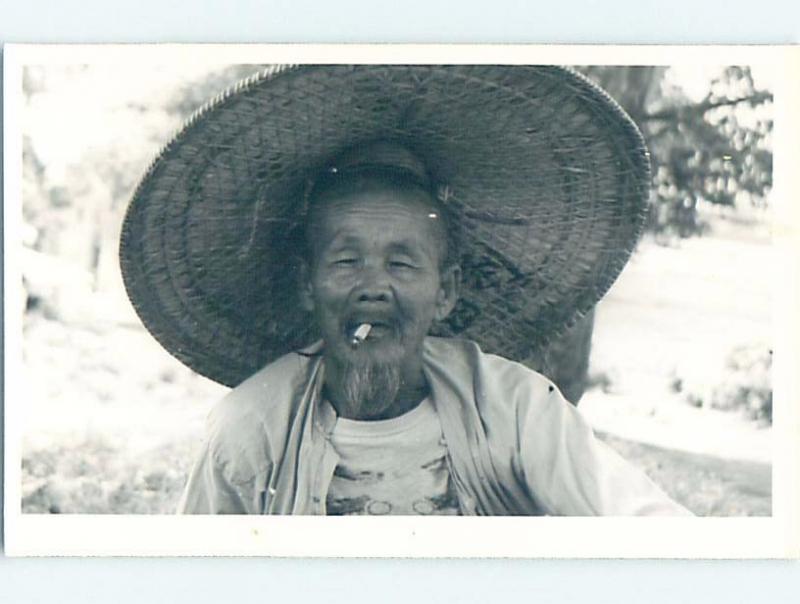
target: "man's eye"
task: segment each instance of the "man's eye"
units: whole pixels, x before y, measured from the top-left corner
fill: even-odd
[[[340,258],[333,261],[333,266],[345,266],[343,267],[354,266],[357,262],[357,258]]]
[[[393,268],[412,269],[417,268],[409,262],[400,260],[394,260],[389,262],[389,266]]]

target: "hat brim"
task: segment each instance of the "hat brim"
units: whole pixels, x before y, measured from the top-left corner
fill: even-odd
[[[547,66],[307,65],[275,67],[238,85],[199,111],[161,152],[139,184],[124,220],[120,248],[121,264],[127,292],[146,327],[168,351],[197,372],[226,385],[236,385],[269,362],[317,338],[311,319],[299,304],[293,234],[302,218],[304,188],[337,152],[357,144],[389,139],[399,141],[423,159],[437,182],[446,183],[463,226],[462,295],[449,320],[435,327],[436,334],[470,337],[487,350],[522,361],[590,310],[615,280],[630,255],[643,227],[650,168],[645,146],[637,127],[604,91],[569,69]]]

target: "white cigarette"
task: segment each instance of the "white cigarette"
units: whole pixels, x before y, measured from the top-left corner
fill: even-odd
[[[361,344],[367,337],[372,327],[372,325],[368,323],[361,323],[355,331],[352,337],[351,343],[353,346],[357,346]]]

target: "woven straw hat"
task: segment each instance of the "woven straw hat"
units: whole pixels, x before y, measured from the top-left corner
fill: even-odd
[[[397,141],[422,160],[463,225],[462,292],[458,305],[446,322],[435,326],[435,333],[474,339],[486,350],[524,361],[594,306],[622,270],[642,230],[649,179],[648,157],[640,132],[618,105],[602,90],[571,70],[546,66],[464,66],[339,65],[277,67],[244,81],[200,110],[159,154],[139,185],[124,219],[120,252],[126,290],[145,325],[166,349],[195,371],[224,384],[235,385],[271,361],[318,338],[313,323],[299,305],[293,236],[304,214],[304,191],[342,150],[379,140]]]

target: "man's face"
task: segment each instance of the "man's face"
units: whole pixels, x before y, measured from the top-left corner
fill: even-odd
[[[422,342],[433,321],[444,319],[454,306],[456,293],[454,269],[441,271],[442,232],[438,216],[421,194],[381,186],[371,191],[344,194],[323,200],[317,209],[311,234],[312,256],[306,303],[314,313],[326,344],[326,355],[342,363],[354,363],[368,359],[372,362],[397,363],[403,373],[421,366]],[[366,340],[355,350],[350,343],[354,332],[362,322],[373,325]]]

